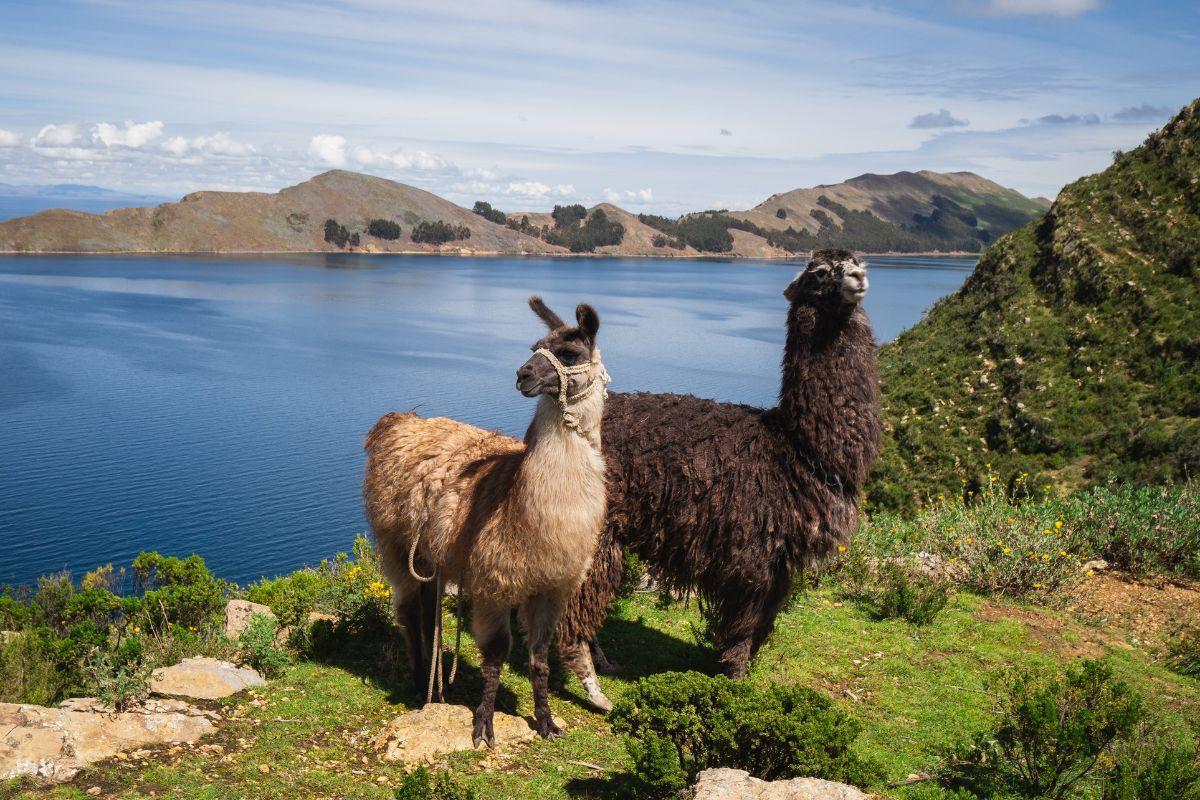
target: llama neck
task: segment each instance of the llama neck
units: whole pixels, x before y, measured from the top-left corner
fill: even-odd
[[[831,312],[795,303],[790,310],[780,392],[779,417],[803,456],[822,471],[825,478],[856,490],[865,479],[867,471],[879,452],[880,440],[879,397],[875,363],[875,342],[868,319],[861,309]]]
[[[520,517],[530,522],[528,530],[544,539],[540,546],[551,552],[589,558],[603,523],[605,510],[605,464],[600,452],[599,440],[604,394],[596,391],[592,396],[572,406],[579,424],[579,430],[566,426],[558,400],[542,395],[525,438],[527,450],[521,465],[516,500],[521,504]]]

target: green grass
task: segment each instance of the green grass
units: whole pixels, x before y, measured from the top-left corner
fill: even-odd
[[[986,724],[991,703],[986,680],[1005,666],[1046,664],[1068,660],[1068,640],[1088,637],[1088,630],[1062,612],[1010,604],[984,618],[978,613],[985,605],[994,612],[998,603],[960,592],[930,625],[918,627],[896,620],[875,621],[864,611],[824,589],[801,596],[780,618],[777,634],[755,663],[749,680],[757,684],[799,683],[821,690],[865,723],[859,752],[882,763],[891,781],[935,766],[941,750]],[[404,770],[378,761],[370,741],[389,719],[415,705],[405,674],[393,675],[400,649],[375,646],[347,650],[333,663],[298,663],[261,691],[240,696],[222,706],[230,716],[215,736],[175,753],[162,748],[143,763],[111,761],[85,773],[71,786],[40,791],[13,789],[17,797],[73,798],[92,785],[102,786],[107,796],[209,798],[390,797]],[[568,736],[499,755],[482,752],[455,755],[444,763],[487,798],[601,797],[605,781],[628,766],[621,740],[611,734],[603,718],[584,708],[584,692],[572,674],[558,673],[551,706],[567,723]],[[714,669],[713,653],[695,641],[702,622],[694,607],[659,608],[648,595],[626,601],[601,635],[608,654],[622,662],[626,673],[602,681],[614,700],[638,677],[667,669]],[[1200,710],[1200,682],[1155,665],[1152,652],[1116,646],[1108,651],[1114,668],[1169,714],[1194,718]],[[504,676],[498,708],[530,716],[532,703],[518,643]],[[479,688],[476,650],[465,636],[463,678],[450,692],[452,702],[474,704]],[[1018,619],[1032,615],[1058,632],[1057,637],[1037,636]],[[606,776],[574,762],[589,762],[611,771]],[[212,743],[222,745],[224,753],[201,750]],[[1065,646],[1060,652],[1045,643],[1059,639]]]

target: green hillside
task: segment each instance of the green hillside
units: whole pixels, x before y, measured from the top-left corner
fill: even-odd
[[[1169,480],[1196,473],[1200,460],[1200,331],[1200,101],[1194,101],[1137,149],[1116,156],[1110,169],[1066,186],[1044,218],[1011,233],[988,249],[962,290],[937,304],[925,319],[881,350],[881,370],[887,432],[885,453],[868,493],[873,508],[910,509],[924,499],[977,490],[988,463],[1014,486],[1023,471],[1034,490],[1072,488],[1116,476],[1141,482]]]

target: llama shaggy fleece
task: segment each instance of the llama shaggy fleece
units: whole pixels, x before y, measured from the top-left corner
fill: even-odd
[[[868,317],[858,304],[866,288],[865,269],[846,251],[819,251],[786,292],[790,302],[779,406],[763,409],[673,394],[613,393],[606,404],[602,439],[608,469],[608,519],[589,576],[565,612],[559,629],[559,646],[565,661],[581,674],[582,654],[599,629],[621,580],[621,545],[638,553],[662,588],[699,593],[715,613],[715,643],[724,669],[736,678],[745,675],[749,660],[773,630],[775,619],[791,590],[795,573],[848,543],[857,525],[860,490],[879,451],[881,434],[874,340]],[[846,284],[858,287],[847,296]]]

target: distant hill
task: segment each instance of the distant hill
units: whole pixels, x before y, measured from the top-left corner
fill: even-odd
[[[96,215],[72,210],[52,210],[0,223],[0,251],[39,252],[313,252],[347,250],[366,252],[566,253],[575,252],[637,256],[690,256],[718,254],[734,257],[783,258],[824,246],[842,246],[869,252],[978,252],[988,241],[1044,213],[1044,206],[970,173],[899,173],[889,176],[865,175],[837,185],[795,190],[772,198],[746,212],[699,212],[674,220],[633,213],[604,202],[561,225],[547,212],[474,213],[423,190],[380,178],[341,170],[328,172],[274,194],[202,191],[154,208],[124,208]],[[400,226],[395,239],[370,234],[369,221],[382,220]],[[328,219],[337,222],[327,238],[325,227]]]
[[[359,238],[360,251],[424,251],[536,253],[556,250],[535,238],[519,234],[423,190],[377,177],[343,171],[330,171],[276,193],[202,191],[187,195],[181,201],[150,208],[124,208],[97,215],[65,210],[50,210],[28,217],[0,222],[0,250],[15,251],[102,252],[316,252],[346,249],[325,238],[325,222],[331,218]],[[469,237],[443,242],[413,242],[410,236],[423,223],[440,223],[469,230]],[[367,223],[374,218],[398,222],[404,235],[394,240],[367,235]]]
[[[164,202],[168,198],[116,191],[88,185],[72,184],[38,185],[16,185],[0,183],[0,221],[14,217],[30,215],[53,208],[63,208],[92,213],[100,213],[117,208],[138,205],[152,205]]]
[[[1008,235],[988,249],[960,291],[938,303],[922,321],[882,349],[880,358],[887,436],[884,458],[869,492],[875,507],[910,508],[920,499],[979,489],[988,463],[1006,485],[1028,472],[1023,484],[1043,492],[1046,482],[1058,489],[1097,483],[1112,475],[1136,481],[1160,482],[1200,472],[1200,176],[1200,99],[1135,150],[1117,155],[1111,168],[1065,187],[1045,217]]]

